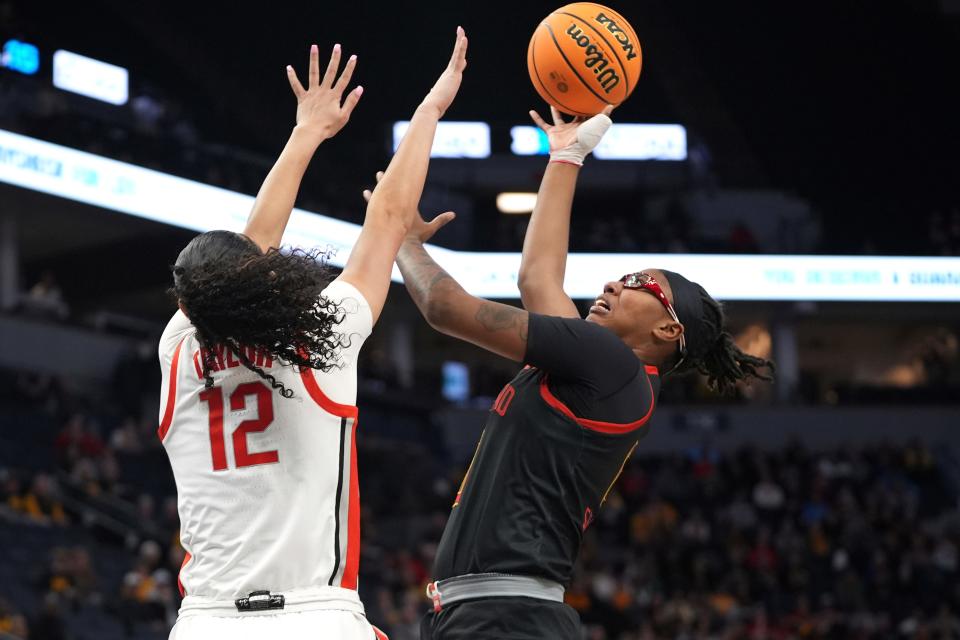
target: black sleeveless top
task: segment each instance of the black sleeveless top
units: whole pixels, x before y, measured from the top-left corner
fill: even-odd
[[[659,388],[657,368],[644,365],[616,335],[601,326],[578,319],[530,315],[527,360],[529,364],[502,390],[491,409],[475,455],[456,498],[436,555],[433,578],[437,580],[470,573],[498,572],[543,577],[566,584],[570,579],[583,535],[640,440],[646,433]]]

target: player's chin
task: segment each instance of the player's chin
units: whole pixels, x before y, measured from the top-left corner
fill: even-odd
[[[600,325],[604,325],[603,316],[592,311],[587,314],[585,318],[586,321],[596,323]]]

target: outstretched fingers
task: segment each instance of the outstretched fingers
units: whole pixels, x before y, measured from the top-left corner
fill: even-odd
[[[368,189],[364,189],[362,193],[364,198],[368,203],[372,195],[372,190]],[[384,175],[384,171],[378,171],[375,176],[376,182],[379,183]]]
[[[363,92],[363,86],[358,86],[349,93],[344,101],[341,112],[344,117],[349,118],[360,99]]]
[[[319,85],[319,54],[317,44],[312,44],[310,50],[308,80],[308,88],[313,89]]]
[[[333,87],[334,91],[340,94],[345,90],[351,79],[356,65],[357,59],[357,55],[351,55],[347,62],[343,71]]]
[[[550,126],[543,119],[535,110],[530,110],[529,113],[530,116],[537,126],[542,130],[546,132]]]
[[[306,94],[306,91],[300,82],[294,69],[291,65],[287,65],[286,69],[288,81],[294,94],[298,101]]]
[[[554,125],[561,125],[565,123],[561,114],[557,108],[551,105],[551,113]]]
[[[454,48],[448,66],[448,68],[454,71],[463,71],[466,65],[466,56],[468,41],[464,29],[458,25],[457,30],[457,35]]]
[[[456,215],[454,211],[447,211],[436,216],[427,224],[431,231],[431,235],[447,224],[455,219]]]
[[[325,87],[332,86],[339,67],[341,56],[341,44],[335,44],[331,53],[331,55],[322,80],[319,84]]]

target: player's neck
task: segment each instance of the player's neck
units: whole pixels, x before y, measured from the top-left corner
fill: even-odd
[[[630,345],[635,356],[645,364],[661,367],[668,357],[662,345],[657,345],[650,343],[645,344]]]

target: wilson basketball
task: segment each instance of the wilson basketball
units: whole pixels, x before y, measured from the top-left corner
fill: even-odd
[[[535,88],[543,99],[561,111],[571,115],[593,116],[609,105],[619,105],[631,94],[635,87],[641,71],[642,55],[640,44],[633,28],[618,12],[596,3],[581,2],[563,6],[546,17],[537,27],[529,43],[527,60],[529,74]]]

